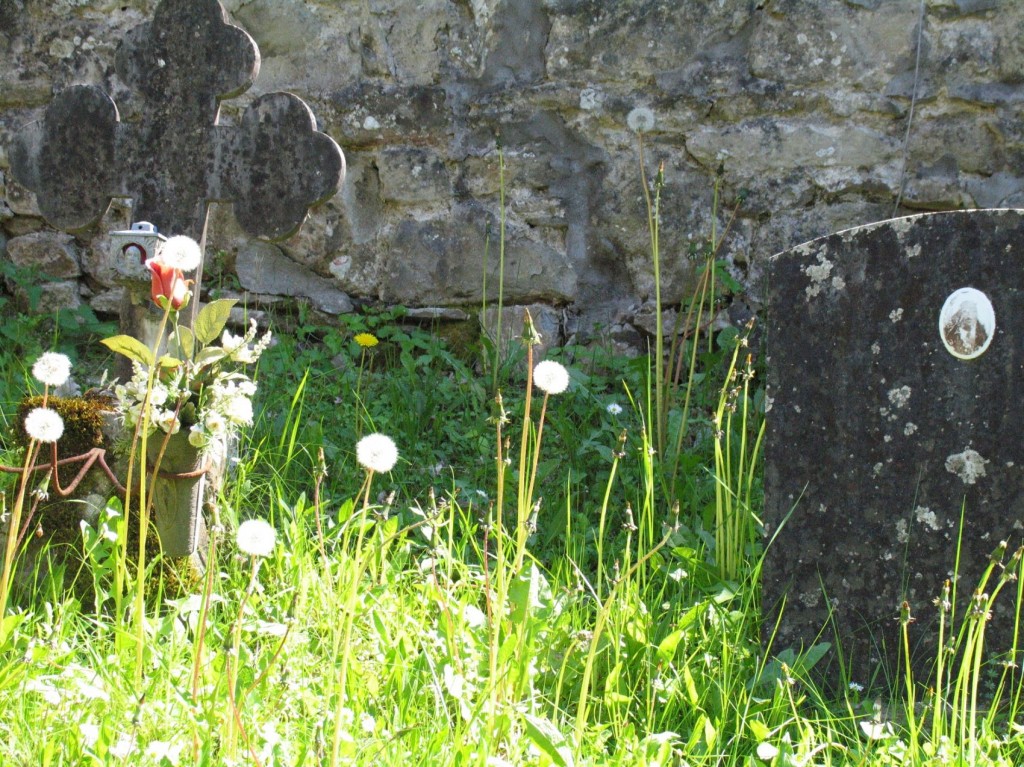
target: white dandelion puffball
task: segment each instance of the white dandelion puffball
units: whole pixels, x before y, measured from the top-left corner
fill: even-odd
[[[396,463],[398,458],[398,450],[393,440],[384,434],[374,433],[360,439],[356,447],[357,460],[360,465],[371,471],[379,473],[385,473],[390,471]]]
[[[64,432],[64,424],[62,418],[57,412],[48,408],[37,407],[30,411],[25,418],[24,425],[26,432],[31,439],[46,443],[52,443],[58,441]]]
[[[567,389],[569,382],[569,374],[564,366],[554,361],[546,360],[537,364],[534,369],[533,380],[535,385],[542,391],[548,394],[560,394]]]
[[[32,374],[39,382],[50,386],[59,387],[66,383],[70,375],[71,367],[71,361],[66,355],[54,352],[45,352],[37,359],[32,368]]]
[[[156,255],[156,260],[168,267],[185,272],[193,271],[201,264],[202,254],[199,244],[195,240],[183,235],[178,235],[170,238],[162,244]]]
[[[272,553],[276,540],[276,531],[273,526],[263,520],[257,519],[251,519],[243,522],[239,525],[236,535],[236,542],[239,549],[244,554],[255,557],[267,557]]]
[[[627,116],[627,125],[629,129],[637,133],[645,133],[653,130],[655,123],[655,117],[653,111],[646,107],[635,107]]]

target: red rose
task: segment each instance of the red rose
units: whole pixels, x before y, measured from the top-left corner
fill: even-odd
[[[155,259],[149,259],[145,264],[152,274],[151,295],[154,302],[159,306],[161,305],[158,299],[162,296],[170,301],[171,308],[179,310],[184,303],[187,296],[187,283],[181,270],[170,267]]]

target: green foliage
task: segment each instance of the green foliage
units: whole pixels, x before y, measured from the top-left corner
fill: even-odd
[[[115,326],[112,322],[100,320],[90,307],[84,304],[76,309],[62,309],[48,313],[40,304],[45,277],[7,261],[0,261],[0,276],[12,290],[12,294],[0,293],[0,417],[3,424],[11,424],[9,417],[27,391],[37,388],[28,375],[28,364],[46,350],[62,352],[70,358],[83,377],[97,377],[107,361],[103,358],[85,353],[99,336],[109,335]],[[10,447],[10,430],[0,430],[0,445]]]
[[[543,440],[525,427],[525,393],[512,375],[502,385],[503,433],[513,445],[526,438],[525,474],[514,459],[506,469],[508,489],[534,481],[531,449],[538,449],[531,515],[525,524],[509,499],[504,527],[496,519],[498,471],[490,377],[397,311],[351,317],[334,329],[301,322],[264,353],[258,369],[257,418],[215,509],[212,557],[205,581],[161,597],[170,579],[159,567],[150,572],[146,605],[139,616],[115,606],[126,525],[120,505],[112,503],[81,531],[88,593],[62,591],[60,567],[27,572],[0,630],[0,697],[7,762],[56,765],[313,764],[547,765],[1007,765],[1020,763],[1024,742],[1017,720],[1024,695],[1019,676],[985,654],[982,614],[996,597],[1019,583],[1020,558],[995,558],[982,588],[988,595],[972,616],[950,616],[946,637],[959,637],[924,717],[913,700],[935,679],[892,690],[887,714],[854,691],[829,699],[814,683],[813,672],[830,648],[820,644],[805,651],[762,647],[759,604],[760,554],[752,545],[739,550],[740,566],[723,578],[712,512],[723,472],[715,463],[717,423],[739,445],[745,401],[754,409],[758,392],[731,378],[739,349],[727,334],[702,359],[726,365],[702,369],[691,390],[691,430],[678,465],[694,476],[669,487],[665,457],[654,448],[647,359],[623,360],[596,347],[559,349],[549,355],[571,369],[570,389],[546,401]],[[387,475],[368,475],[355,462],[354,445],[369,430],[385,432],[400,446],[400,463]],[[240,521],[256,517],[273,523],[279,542],[266,560],[241,556],[229,534]],[[756,462],[740,464],[733,450],[734,499],[756,512]],[[997,693],[987,705],[978,686],[990,678]],[[358,333],[373,333],[376,347],[354,342]],[[124,629],[132,620],[142,624],[145,638]],[[724,415],[733,401],[737,406],[731,426]],[[134,674],[141,647],[144,675]]]

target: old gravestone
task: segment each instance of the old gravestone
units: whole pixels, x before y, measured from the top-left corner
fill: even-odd
[[[865,684],[897,669],[900,607],[906,601],[915,620],[909,628],[916,673],[926,675],[935,656],[935,599],[955,570],[961,513],[963,518],[958,587],[960,615],[999,541],[1007,541],[1011,552],[1021,543],[1024,514],[1024,210],[993,210],[913,215],[842,232],[800,246],[773,258],[769,304],[768,351],[768,426],[765,484],[767,536],[779,535],[768,550],[764,571],[765,634],[774,635],[773,650],[806,648],[819,641],[840,642],[849,678]],[[1011,649],[1013,593],[998,603],[987,633],[987,647],[994,653]],[[839,657],[833,649],[831,678],[838,679]]]
[[[184,234],[204,243],[209,202],[232,201],[237,222],[251,235],[278,241],[298,230],[311,206],[335,194],[343,180],[346,166],[341,150],[330,137],[317,131],[314,117],[305,102],[290,93],[271,93],[255,99],[235,126],[219,125],[219,101],[241,94],[255,82],[261,61],[257,45],[247,33],[230,23],[218,0],[164,0],[156,8],[153,20],[133,29],[120,44],[115,62],[118,74],[141,98],[140,120],[130,123],[121,122],[116,104],[97,86],[75,86],[58,94],[38,122],[24,128],[11,151],[12,170],[19,181],[36,193],[41,212],[52,226],[71,231],[86,228],[101,219],[114,196],[132,198],[134,220],[153,222],[162,234]],[[169,556],[186,556],[204,546],[205,527],[198,507],[184,517],[157,509],[156,522],[164,550]],[[138,336],[151,312],[147,291],[129,291],[122,319],[123,330]],[[142,264],[134,264],[141,279],[147,280]]]

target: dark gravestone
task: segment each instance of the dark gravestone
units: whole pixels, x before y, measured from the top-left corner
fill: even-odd
[[[276,240],[292,235],[304,221],[310,206],[333,195],[344,179],[345,165],[342,151],[330,137],[317,131],[314,117],[304,101],[289,93],[273,93],[259,97],[245,110],[237,127],[218,125],[219,102],[249,89],[259,72],[260,56],[255,42],[241,29],[228,23],[225,11],[217,0],[162,0],[151,22],[138,26],[125,37],[117,52],[116,69],[121,78],[140,95],[143,107],[138,123],[121,123],[115,103],[98,87],[76,86],[57,95],[40,120],[20,132],[11,152],[12,168],[19,181],[36,193],[41,212],[54,227],[77,231],[101,219],[113,197],[132,197],[134,221],[151,221],[164,235],[184,234],[204,243],[209,202],[232,201],[238,223],[251,235]],[[198,504],[187,509],[157,508],[156,521],[166,555],[182,557],[204,549],[205,528]],[[133,253],[134,263],[115,264],[115,271],[129,277],[121,329],[146,341],[155,311],[149,299],[148,275]],[[191,495],[203,498],[203,488]]]
[[[964,515],[958,586],[960,615],[999,541],[1008,541],[1011,553],[1021,542],[1024,510],[1024,211],[1002,210],[929,214],[888,221],[842,232],[800,246],[773,258],[769,300],[768,365],[769,412],[765,482],[767,535],[779,534],[768,551],[763,574],[766,635],[773,634],[780,601],[786,600],[773,642],[775,651],[839,639],[851,679],[870,682],[882,664],[896,671],[901,603],[908,602],[915,621],[909,627],[917,672],[926,674],[935,655],[935,599],[956,567],[961,511]],[[989,649],[1007,651],[1011,643],[1013,594],[998,604],[986,638]]]

